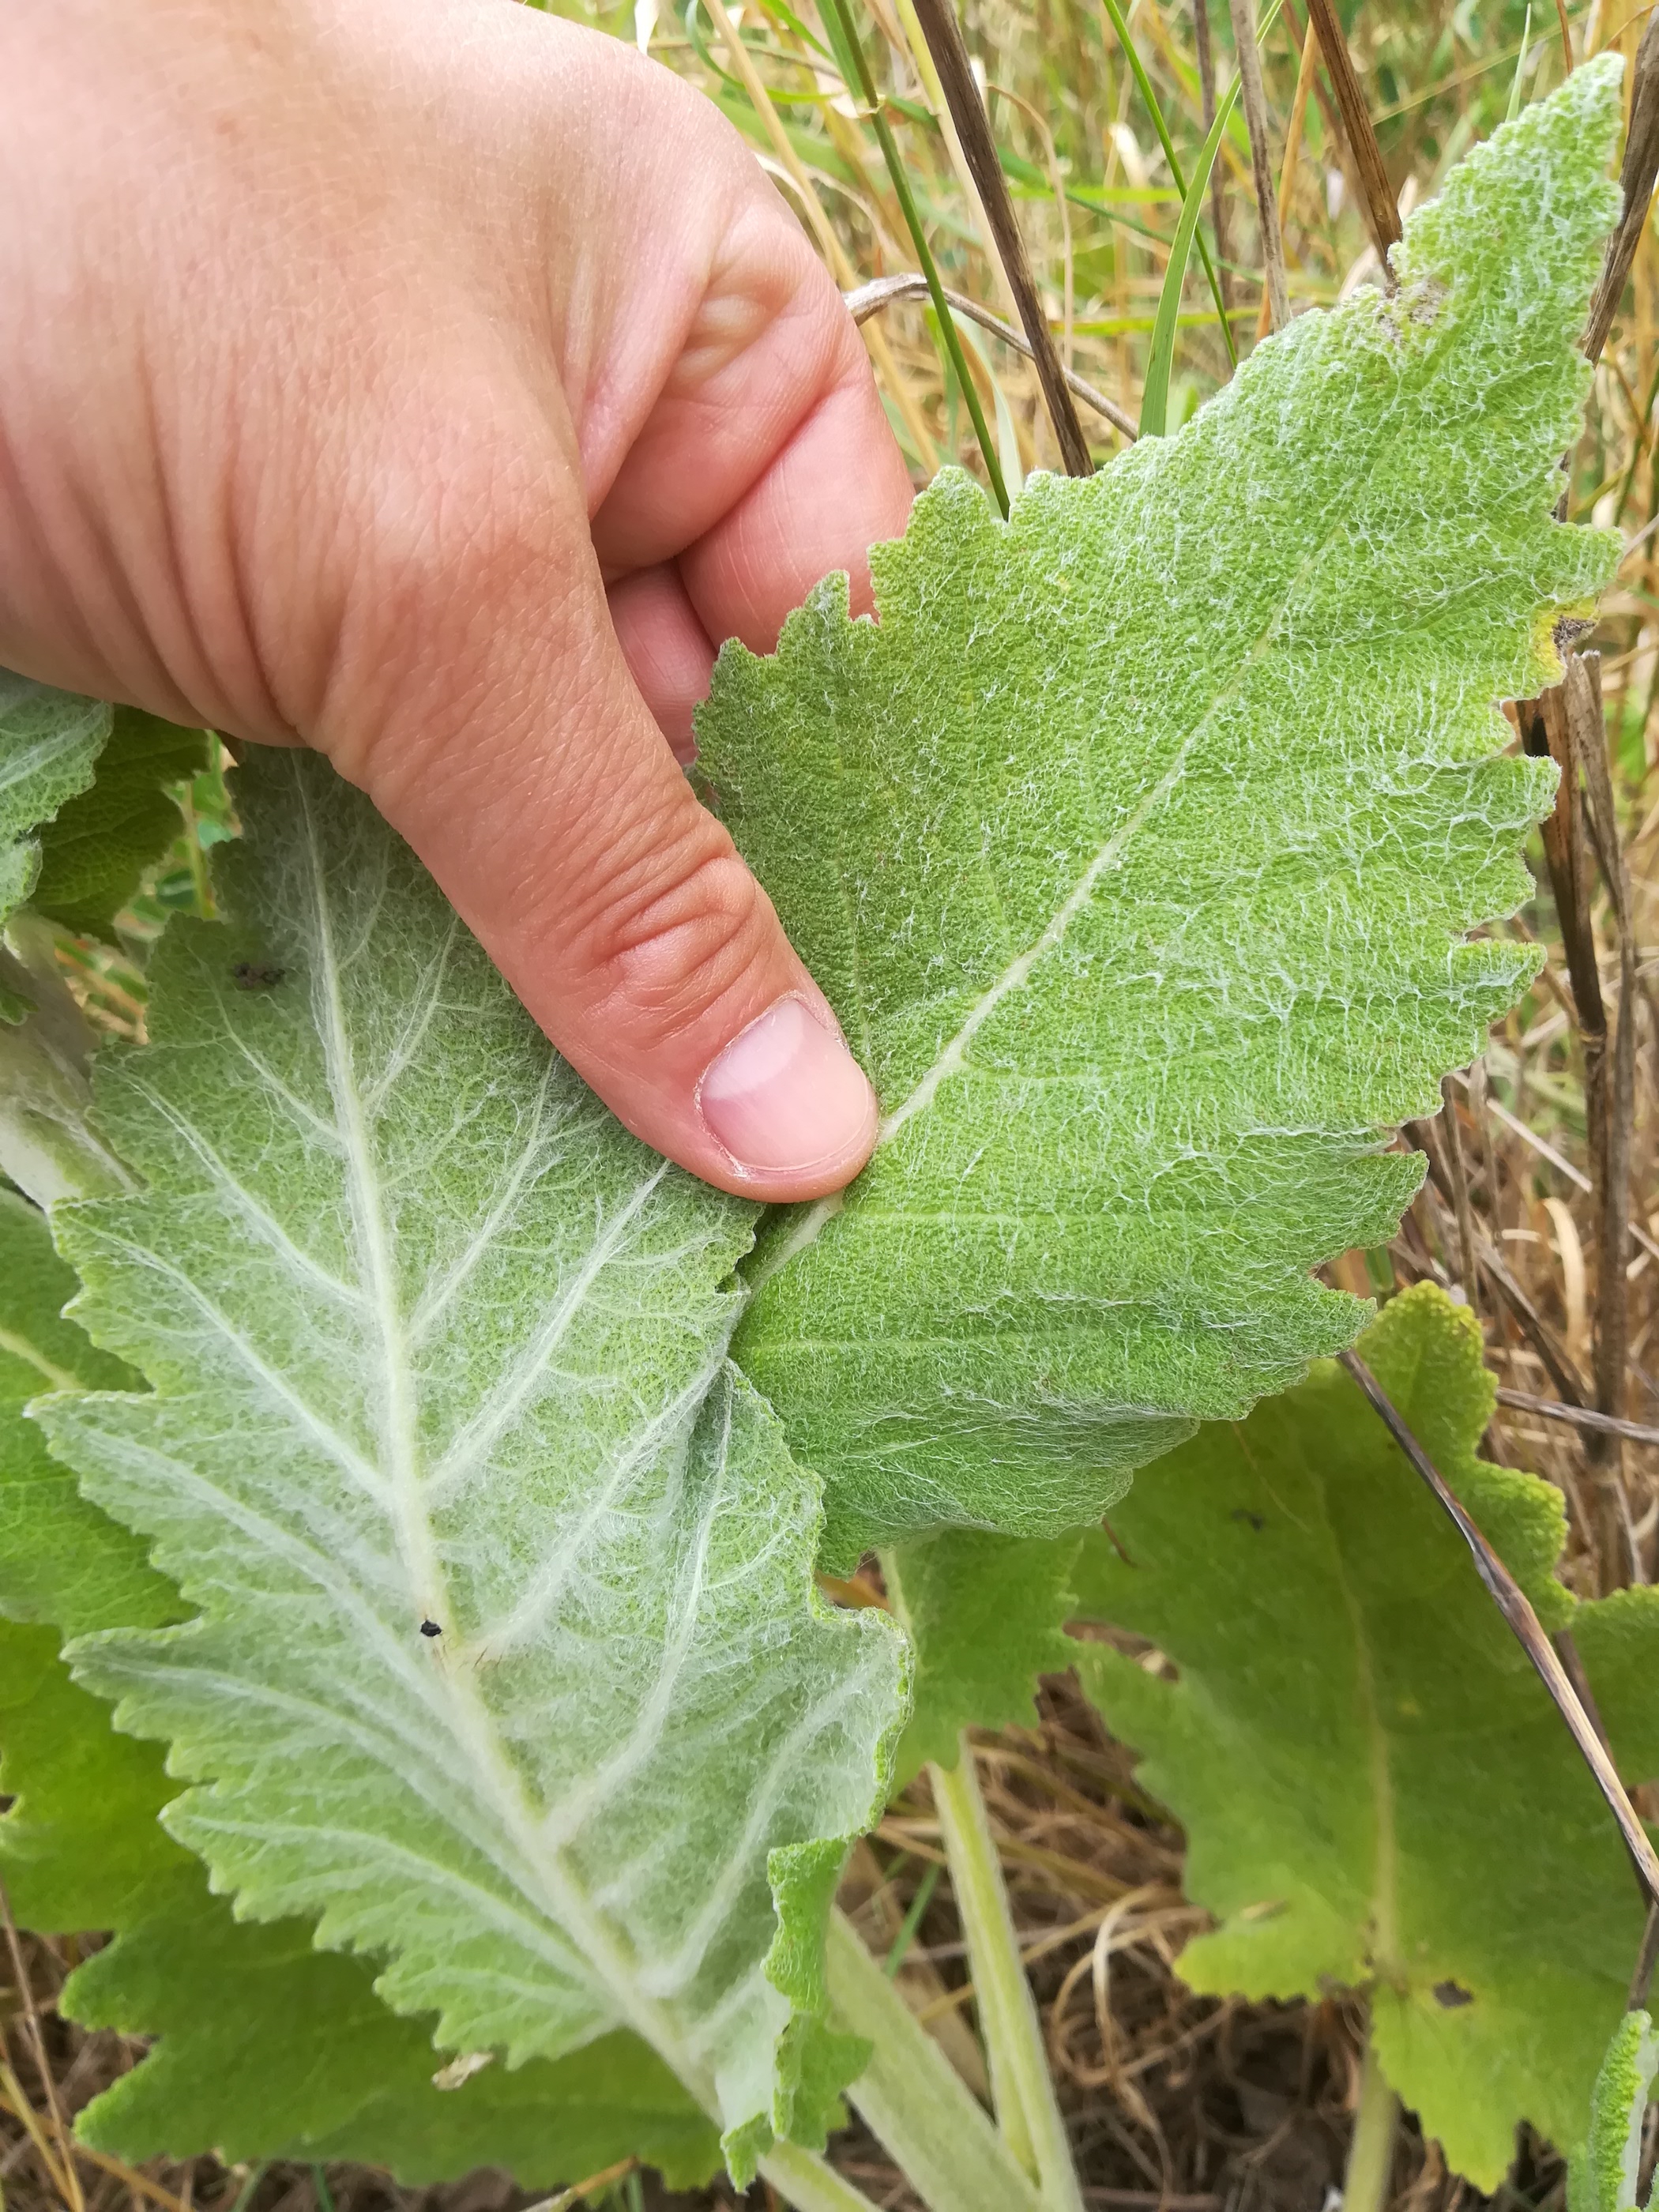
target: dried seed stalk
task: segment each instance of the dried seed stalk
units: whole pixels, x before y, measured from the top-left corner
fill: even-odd
[[[1093,464],[1031,270],[982,100],[975,81],[951,0],[915,0],[915,9],[968,164],[990,224],[996,248],[1021,319],[1067,474],[1079,477],[1093,474]]]
[[[1309,0],[1309,15],[1318,38],[1360,183],[1362,203],[1385,285],[1392,289],[1394,280],[1388,255],[1402,234],[1398,208],[1346,40],[1331,0]]]
[[[1255,0],[1230,0],[1242,97],[1252,155],[1253,173],[1260,227],[1266,295],[1273,329],[1283,328],[1290,314],[1285,259],[1272,167],[1267,105],[1256,40]]]

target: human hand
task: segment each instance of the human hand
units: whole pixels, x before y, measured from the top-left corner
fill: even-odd
[[[0,174],[8,210],[0,350],[0,664],[249,740],[318,746],[408,838],[547,1034],[631,1129],[713,1183],[774,1200],[819,1195],[855,1173],[875,1136],[874,1098],[759,887],[684,780],[692,710],[725,635],[769,650],[785,614],[824,572],[846,567],[867,606],[866,546],[902,530],[910,492],[854,330],[793,218],[718,112],[667,72],[614,41],[502,0],[12,0],[0,14]]]

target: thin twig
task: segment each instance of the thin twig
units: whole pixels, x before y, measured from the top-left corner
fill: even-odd
[[[1500,1404],[1590,1431],[1607,1433],[1644,1444],[1659,1445],[1659,1427],[1644,1425],[1591,1408],[1571,1406],[1510,1389],[1499,1388],[1496,1395]]]
[[[1483,1273],[1497,1291],[1534,1346],[1561,1397],[1574,1407],[1584,1407],[1589,1393],[1583,1380],[1565,1346],[1539,1312],[1490,1241],[1481,1236],[1477,1237],[1477,1255]]]
[[[44,2098],[60,2159],[71,2212],[85,2212],[85,2199],[75,2159],[75,2151],[70,2128],[60,2100],[5,1884],[0,1881],[0,1918],[41,2081]]]
[[[1474,1231],[1475,1255],[1480,1267],[1533,1345],[1561,1397],[1574,1407],[1583,1407],[1589,1393],[1569,1352],[1521,1286],[1494,1244],[1481,1231]],[[1434,1121],[1408,1121],[1401,1126],[1403,1133],[1428,1159],[1432,1188],[1428,1194],[1431,1200],[1437,1194],[1451,1204],[1450,1175],[1441,1158],[1437,1136],[1439,1116]],[[1449,1255],[1451,1243],[1442,1231],[1441,1241]]]
[[[1036,285],[985,107],[973,76],[952,0],[915,0],[915,11],[990,227],[995,246],[1023,324],[1067,474],[1079,477],[1093,474],[1093,464]]]
[[[630,2155],[580,2182],[526,2208],[526,2212],[573,2212],[573,2209],[607,2185],[624,2179],[638,2168],[639,2160]]]
[[[1620,975],[1619,1008],[1606,1085],[1602,1178],[1597,1193],[1597,1294],[1595,1322],[1595,1373],[1597,1407],[1604,1415],[1617,1416],[1623,1409],[1629,1333],[1630,1172],[1635,1107],[1635,1048],[1638,1013],[1635,948],[1628,878],[1620,843],[1601,697],[1600,654],[1585,654],[1571,660],[1563,688],[1574,751],[1584,779],[1584,814],[1610,898],[1618,940]],[[1616,1471],[1617,1447],[1589,1455],[1594,1465]]]
[[[1577,1189],[1588,1194],[1593,1188],[1586,1175],[1488,1092],[1486,1102],[1488,1110],[1539,1154]],[[1659,1244],[1637,1220],[1631,1221],[1631,1233],[1634,1241],[1655,1260],[1659,1260]]]
[[[187,2212],[187,2198],[168,2190],[126,2162],[80,2143],[76,2144],[76,2156],[122,2182],[128,2191],[147,2197],[167,2212]],[[26,2124],[25,2112],[18,2109],[9,2094],[0,2094],[0,2111],[8,2112],[21,2124]]]
[[[1386,287],[1392,290],[1395,280],[1389,259],[1390,249],[1401,240],[1402,232],[1396,199],[1390,187],[1375,131],[1332,0],[1308,0],[1310,18],[1316,29],[1359,179],[1364,211]]]
[[[1479,1576],[1544,1684],[1616,1821],[1650,1905],[1659,1904],[1659,1856],[1559,1656],[1518,1583],[1438,1472],[1364,1360],[1351,1349],[1338,1355],[1468,1546]]]
[[[1324,119],[1329,148],[1342,178],[1346,204],[1363,207],[1364,192],[1356,181],[1357,171],[1340,114],[1327,88],[1323,76],[1316,70],[1312,88]],[[1299,26],[1294,0],[1283,0],[1283,13],[1300,50],[1308,31],[1314,29],[1310,17],[1306,26]]]
[[[3,2036],[0,2034],[0,2111],[9,2113],[21,2125],[35,2152],[43,2172],[67,2206],[69,2200],[69,2188],[62,2175],[53,2146],[9,2064],[5,2062]]]
[[[1301,42],[1301,53],[1281,163],[1277,198],[1281,234],[1291,213],[1304,132],[1307,102],[1314,78],[1317,44],[1311,21]],[[1268,333],[1268,307],[1264,296],[1258,320],[1256,335],[1258,341]]]
[[[1583,349],[1591,362],[1598,360],[1615,316],[1645,225],[1659,167],[1659,10],[1650,14],[1638,51],[1632,75],[1630,119],[1620,179],[1625,201],[1621,220],[1606,251],[1602,270],[1590,307]]]
[[[1217,267],[1224,316],[1231,316],[1233,306],[1231,252],[1228,240],[1223,164],[1218,161],[1212,166],[1210,185],[1212,220],[1215,240]],[[1216,93],[1207,0],[1193,0],[1194,30],[1200,79],[1203,127],[1206,137],[1215,120]]]
[[[1283,248],[1272,167],[1266,100],[1257,44],[1255,0],[1230,0],[1242,97],[1252,156],[1253,176],[1258,211],[1266,293],[1273,328],[1281,330],[1289,320],[1289,304]]]
[[[100,2170],[122,2181],[128,2190],[149,2199],[167,2212],[187,2212],[188,2198],[170,2191],[125,2161],[82,2145],[77,2145],[77,2154]]]
[[[1221,2212],[1224,2199],[1212,2193],[1174,2194],[1111,2186],[1086,2186],[1082,2192],[1088,2205],[1108,2208],[1109,2212]]]
[[[920,272],[900,272],[875,279],[842,295],[855,323],[861,324],[894,301],[922,300],[929,295],[927,279]],[[953,310],[1001,339],[1030,359],[1033,350],[1024,334],[981,303],[946,286],[943,294]],[[1106,419],[1124,437],[1132,442],[1137,434],[1134,419],[1103,392],[1061,364],[1061,375],[1074,395]]]
[[[1659,1960],[1659,1904],[1651,1904],[1650,1908],[1627,1997],[1627,2010],[1645,2008],[1656,1965]]]
[[[1461,1272],[1466,1301],[1472,1310],[1479,1311],[1477,1262],[1473,1218],[1461,1137],[1449,1076],[1442,1083],[1443,1103],[1440,1122],[1459,1237]]]
[[[1083,2193],[1087,2204],[1108,2209],[1108,2212],[1221,2212],[1224,2199],[1212,2193],[1171,2194],[1159,2191],[1097,2185],[1085,2187]]]
[[[1577,1018],[1593,1204],[1602,1237],[1612,1221],[1619,1280],[1604,1313],[1598,1300],[1595,1363],[1599,1410],[1616,1414],[1621,1403],[1627,1305],[1624,1279],[1627,1200],[1619,1194],[1628,1182],[1628,1118],[1622,1146],[1616,1142],[1615,1067],[1610,1063],[1608,1024],[1593,916],[1589,855],[1579,772],[1596,749],[1604,749],[1596,667],[1570,654],[1561,683],[1520,710],[1522,744],[1528,755],[1553,757],[1560,775],[1555,806],[1542,825],[1542,838]],[[1603,1434],[1587,1445],[1586,1457],[1595,1474],[1595,1547],[1600,1587],[1613,1589],[1627,1579],[1628,1544],[1621,1498],[1615,1494],[1617,1445]],[[1606,1296],[1609,1285],[1604,1270],[1600,1288]]]

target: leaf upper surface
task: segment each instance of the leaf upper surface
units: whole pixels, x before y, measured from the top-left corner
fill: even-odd
[[[145,867],[162,855],[180,830],[179,811],[166,787],[191,776],[205,764],[204,732],[183,728],[133,708],[114,708],[111,733],[98,761],[95,782],[69,799],[41,836],[42,866],[31,901],[37,908],[75,932],[109,935],[116,915],[136,890]]]
[[[35,833],[64,804],[90,784],[95,763],[112,728],[112,711],[106,704],[58,691],[0,670],[0,929],[30,892],[40,868],[40,849]],[[15,1022],[26,1010],[26,1002],[0,988],[0,1019]]]
[[[954,1522],[1036,1534],[1082,1523],[1201,1418],[1231,1418],[1353,1336],[1364,1309],[1309,1279],[1313,1263],[1389,1232],[1419,1171],[1377,1146],[1378,1127],[1425,1110],[1536,964],[1530,947],[1462,937],[1528,891],[1519,842],[1553,787],[1550,764],[1497,757],[1511,734],[1494,705],[1559,675],[1551,625],[1607,583],[1618,538],[1555,524],[1559,456],[1576,434],[1589,374],[1575,345],[1617,192],[1605,174],[1619,120],[1617,60],[1594,63],[1478,150],[1407,224],[1395,296],[1366,292],[1267,341],[1177,438],[1144,440],[1087,482],[1036,477],[1004,526],[967,477],[949,472],[918,501],[906,538],[872,554],[879,623],[847,620],[844,584],[822,586],[767,660],[728,644],[698,726],[706,783],[874,1079],[885,1116],[875,1158],[849,1192],[768,1228],[736,1353],[827,1482],[833,1562],[902,1532]]]
[[[1333,1984],[1369,1990],[1374,2045],[1386,2075],[1458,2170],[1490,2191],[1508,2166],[1522,2118],[1565,2149],[1583,2140],[1592,2082],[1623,2004],[1644,1917],[1619,1836],[1555,1710],[1478,1577],[1461,1540],[1345,1372],[1327,1365],[1237,1425],[1209,1426],[1144,1477],[1112,1516],[1113,1537],[1086,1536],[1077,1571],[1079,1615],[1143,1634],[1175,1664],[1173,1681],[1101,1644],[1082,1646],[1079,1672],[1115,1735],[1144,1755],[1139,1778],[1188,1828],[1187,1892],[1220,1923],[1182,1953],[1182,1978],[1203,1991],[1314,1997]],[[1474,1319],[1426,1284],[1390,1302],[1361,1348],[1392,1401],[1520,1582],[1547,1627],[1593,1626],[1602,1604],[1576,1606],[1552,1571],[1565,1530],[1561,1493],[1538,1478],[1487,1465],[1475,1453],[1494,1401]],[[1632,1671],[1639,1644],[1650,1698],[1659,1665],[1659,1592],[1631,1592],[1614,1638]],[[1644,1779],[1647,1742],[1624,1743],[1613,1694],[1603,1716],[1630,1780]],[[1593,1634],[1580,1645],[1595,1694],[1618,1691]]]
[[[203,1780],[166,1817],[252,1917],[320,1912],[319,1941],[388,1952],[380,1991],[398,2009],[437,2011],[446,2047],[556,2056],[631,2027],[745,2146],[760,2147],[779,2107],[775,2049],[810,1978],[811,1929],[778,1923],[773,1893],[821,1911],[825,1866],[876,1810],[902,1700],[902,1650],[884,1620],[826,1609],[811,1588],[818,1498],[763,1404],[723,1360],[752,1210],[693,1182],[629,1138],[547,1047],[404,848],[325,767],[295,754],[242,771],[237,792],[249,836],[226,871],[234,927],[174,924],[153,964],[152,1043],[100,1067],[101,1123],[149,1188],[138,1197],[59,1210],[59,1237],[88,1287],[76,1310],[97,1340],[143,1372],[154,1395],[64,1398],[40,1410],[50,1437],[96,1503],[154,1540],[154,1558],[202,1616],[178,1628],[83,1638],[70,1656],[129,1730],[169,1738],[173,1771]]]

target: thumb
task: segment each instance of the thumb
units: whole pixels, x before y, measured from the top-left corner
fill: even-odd
[[[494,557],[475,532],[419,649],[420,669],[368,721],[383,733],[355,757],[322,729],[314,737],[413,846],[537,1022],[620,1119],[646,1142],[717,1187],[771,1201],[811,1198],[841,1188],[861,1166],[875,1140],[877,1103],[824,999],[787,942],[774,909],[720,823],[700,805],[629,675],[613,629],[582,514],[550,548],[544,506],[533,562],[517,532]],[[408,617],[395,653],[376,654],[380,665],[408,665]],[[502,510],[497,479],[488,538],[500,541]]]

